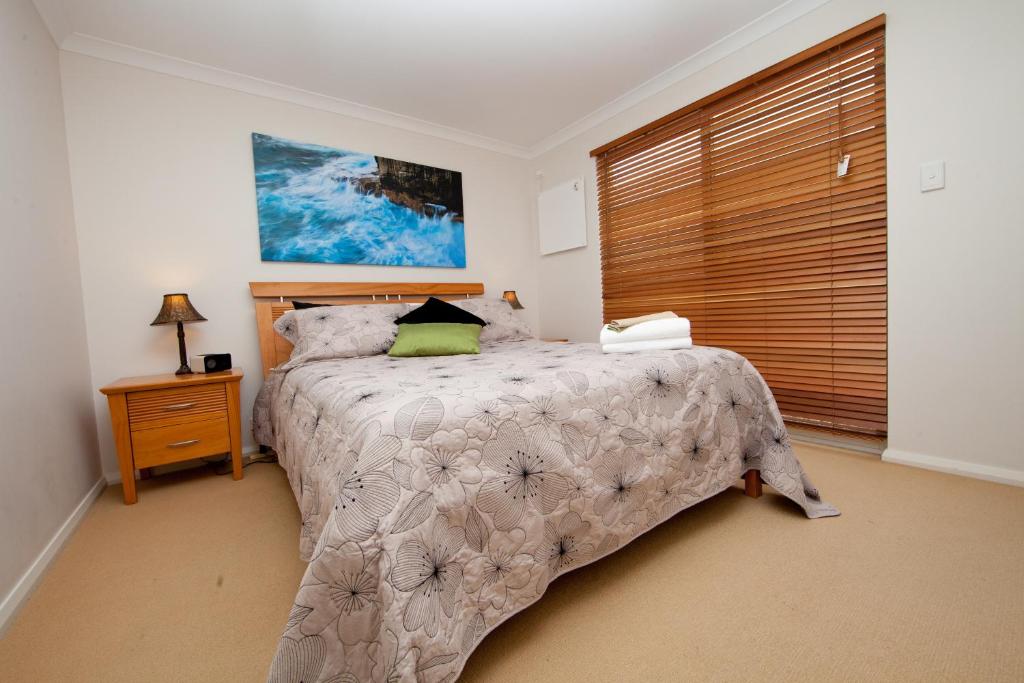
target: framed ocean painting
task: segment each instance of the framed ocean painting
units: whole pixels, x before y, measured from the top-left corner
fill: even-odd
[[[464,268],[466,263],[461,173],[384,157],[292,141],[253,132],[252,139],[262,261],[448,267]]]

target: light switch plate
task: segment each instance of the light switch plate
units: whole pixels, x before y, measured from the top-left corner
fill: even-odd
[[[945,169],[943,161],[934,161],[921,164],[920,172],[920,184],[921,192],[927,192],[945,188]]]

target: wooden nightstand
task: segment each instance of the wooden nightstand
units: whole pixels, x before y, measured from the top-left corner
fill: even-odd
[[[229,452],[232,459],[233,479],[242,479],[239,383],[244,374],[239,368],[219,373],[183,375],[170,374],[123,378],[100,389],[108,398],[114,436],[118,454],[125,505],[137,503],[135,470]]]

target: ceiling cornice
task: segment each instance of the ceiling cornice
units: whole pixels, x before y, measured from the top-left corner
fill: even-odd
[[[288,102],[443,139],[520,158],[528,158],[529,151],[527,147],[334,97],[126,45],[79,33],[71,33],[59,45],[62,50],[160,73],[218,86],[250,94]]]
[[[61,0],[33,0],[60,49],[104,60],[347,116],[525,159],[535,158],[664,90],[825,4],[831,0],[790,0],[665,71],[531,146],[520,145],[342,99],[198,63],[71,31]]]
[[[623,112],[650,97],[689,77],[806,14],[829,2],[831,0],[790,0],[784,4],[761,16],[665,71],[540,141],[529,148],[529,158],[535,158]]]

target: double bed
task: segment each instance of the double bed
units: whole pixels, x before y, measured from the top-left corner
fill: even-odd
[[[292,297],[342,304],[421,300],[428,295],[459,299],[483,294],[480,284],[253,283],[265,379],[253,412],[256,441],[275,450],[301,510],[300,555],[309,562],[270,670],[269,681],[453,681],[482,637],[512,615],[537,601],[556,576],[604,557],[680,511],[746,480],[747,493],[757,496],[762,479],[814,518],[839,514],[815,490],[796,459],[770,390],[750,363],[734,352],[713,348],[604,355],[597,344],[547,343],[531,339],[482,342],[480,355],[393,359],[385,354],[291,362],[291,345],[273,331],[273,322],[290,309]]]

